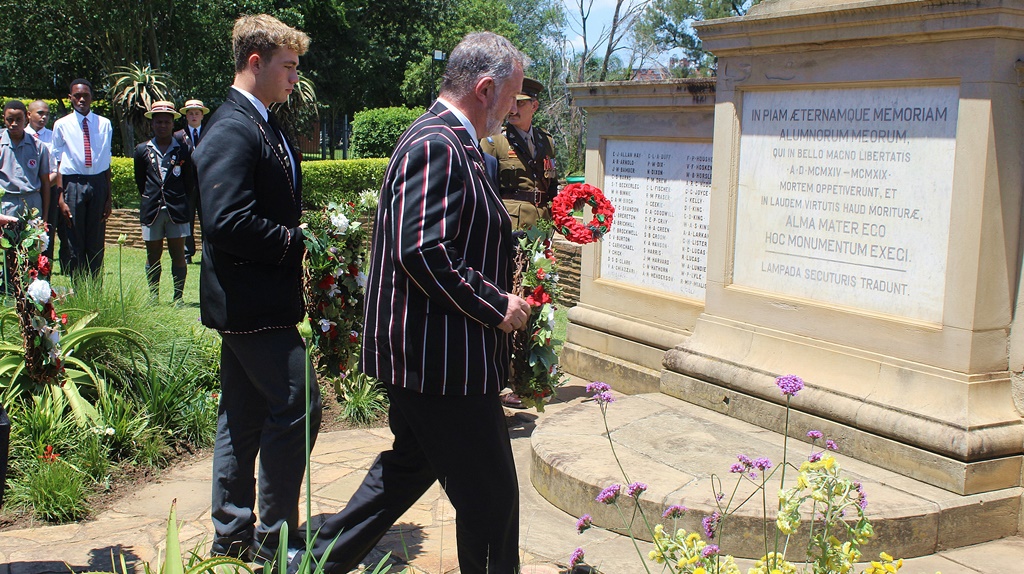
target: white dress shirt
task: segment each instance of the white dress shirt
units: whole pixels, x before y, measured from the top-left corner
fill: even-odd
[[[83,116],[76,111],[57,120],[54,125],[53,134],[53,143],[54,153],[59,161],[59,170],[61,174],[94,175],[102,174],[110,168],[111,160],[111,146],[113,131],[109,120],[90,111],[89,116]],[[91,167],[87,168],[85,164],[82,122],[83,118],[87,119],[90,135]]]
[[[45,126],[37,132],[30,126],[25,128],[26,134],[29,134],[45,145],[49,154],[50,174],[57,173],[58,163],[56,155],[54,151],[52,142],[53,136],[53,131]]]

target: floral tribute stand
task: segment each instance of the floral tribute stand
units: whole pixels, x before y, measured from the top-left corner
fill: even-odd
[[[545,403],[563,383],[558,357],[553,348],[554,312],[561,293],[557,263],[553,254],[551,241],[555,230],[577,245],[598,241],[610,228],[615,210],[599,188],[585,184],[573,183],[562,189],[552,203],[552,224],[541,220],[537,226],[522,233],[519,240],[513,289],[524,296],[533,310],[527,328],[516,332],[513,338],[513,353],[510,376],[512,391],[520,397],[524,407],[534,407],[542,413]],[[593,219],[585,226],[575,216],[586,206],[590,206],[593,212]]]

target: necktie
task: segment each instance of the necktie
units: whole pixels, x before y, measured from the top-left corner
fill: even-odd
[[[39,140],[39,134],[36,132],[35,133],[34,131],[33,136],[36,140]]]
[[[526,133],[526,138],[531,158],[532,160],[536,155],[536,148],[533,135],[532,129]]]
[[[199,140],[198,131],[195,127],[192,130],[192,136],[193,146],[197,144],[198,144],[198,138]]]
[[[82,119],[82,124],[84,147],[84,162],[86,168],[92,168],[92,157],[90,139],[90,135],[87,118]]]

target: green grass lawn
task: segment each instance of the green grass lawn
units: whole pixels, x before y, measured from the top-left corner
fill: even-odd
[[[146,250],[107,244],[102,272],[103,282],[108,288],[118,290],[121,282],[126,286],[135,284],[146,285],[145,267],[146,261]],[[199,264],[188,265],[188,272],[183,297],[184,305],[180,312],[191,314],[198,320],[199,316]],[[159,304],[170,305],[173,298],[173,288],[170,255],[165,251],[161,261],[163,269],[161,278]],[[69,277],[60,273],[60,265],[55,262],[54,266],[55,272],[51,282],[55,288],[70,287]],[[60,246],[58,241],[55,253],[59,252]],[[201,258],[197,257],[193,259],[197,264]]]
[[[144,249],[107,245],[102,273],[104,284],[116,289],[121,280],[126,285],[134,283],[145,285],[145,273],[146,253]],[[197,256],[193,265],[189,265],[183,298],[184,304],[180,312],[192,314],[198,321],[199,315],[199,264],[201,257]],[[162,260],[163,270],[160,288],[159,304],[170,305],[173,297],[173,286],[170,271],[170,256],[165,252]],[[558,307],[555,313],[556,325],[554,336],[556,343],[556,349],[560,349],[566,335],[567,321],[567,307]],[[66,275],[54,274],[53,283],[55,287],[66,287],[70,284]],[[59,269],[59,265],[55,265],[55,269]]]

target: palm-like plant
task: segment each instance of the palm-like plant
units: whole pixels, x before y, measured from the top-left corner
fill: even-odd
[[[148,134],[148,121],[144,115],[155,101],[168,99],[168,94],[173,81],[169,74],[146,65],[142,66],[131,64],[117,69],[106,77],[108,96],[113,104],[120,123],[125,150],[134,149],[136,134]]]
[[[318,118],[318,100],[315,86],[312,80],[300,72],[298,81],[294,86],[293,92],[287,101],[283,103],[277,103],[272,106],[274,113],[291,138],[297,134],[303,132],[310,122]]]

